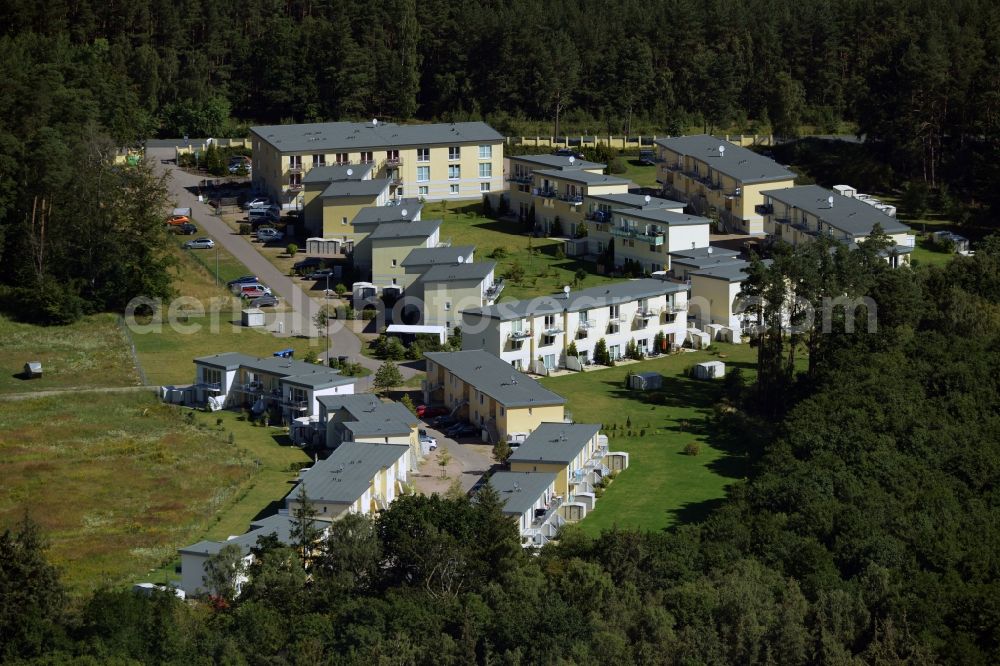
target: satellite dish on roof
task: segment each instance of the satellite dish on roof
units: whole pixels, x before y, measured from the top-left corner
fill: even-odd
[[[405,208],[401,210],[401,215],[402,217],[406,217],[408,212]]]
[[[724,156],[725,149],[726,149],[724,145],[719,145],[718,150],[720,157]]]
[[[649,204],[651,200],[651,196],[650,195],[646,195],[644,198],[645,203],[648,204]]]
[[[465,262],[465,257],[460,255],[457,260],[459,264],[461,264]]]
[[[569,294],[571,289],[569,285],[567,285],[563,287],[564,296],[568,299]]]
[[[828,203],[831,208],[833,207],[834,203],[834,198],[832,195],[828,197]]]
[[[372,120],[372,124],[373,126],[377,126],[378,120],[374,118]]]
[[[353,174],[353,169],[348,168],[346,172],[347,176],[352,176]]]
[[[575,162],[575,158],[574,156],[570,156],[568,159],[569,163],[572,164]]]

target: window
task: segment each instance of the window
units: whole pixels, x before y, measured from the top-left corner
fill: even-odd
[[[480,191],[484,193],[489,192],[490,190],[490,184],[485,182],[484,182],[480,184]]]
[[[449,160],[455,161],[460,159],[460,146],[452,146],[448,148],[449,152]]]
[[[448,175],[449,179],[459,179],[461,176],[461,170],[460,165],[449,165],[448,170]]]
[[[337,153],[335,156],[335,162],[339,165],[349,164],[349,158],[348,153]]]
[[[492,159],[492,145],[479,145],[479,159]]]
[[[451,309],[451,305],[452,305],[450,301],[446,301],[448,302],[445,302],[445,309],[446,311],[450,311]]]
[[[459,185],[457,184],[451,184],[449,190],[451,194],[458,194],[459,192]]]
[[[555,344],[555,335],[543,335],[541,338],[540,346],[547,346]]]
[[[387,162],[391,164],[397,165],[400,163],[399,152],[398,150],[386,150],[386,156]]]
[[[544,320],[544,327],[547,329],[552,329],[556,327],[556,322],[555,315],[545,315]]]
[[[430,162],[430,149],[425,147],[423,148],[417,148],[417,162]]]
[[[621,358],[620,345],[613,345],[609,347],[609,354],[613,360],[620,360]]]
[[[609,317],[611,320],[615,320],[619,318],[620,314],[620,306],[616,305],[609,306]]]
[[[418,194],[421,196],[427,196],[430,189],[426,186],[419,186],[418,189]]]
[[[397,265],[397,261],[396,259],[392,259],[391,263],[392,267],[396,267]]]
[[[221,383],[222,379],[221,375],[221,371],[217,369],[203,368],[202,371],[203,383],[208,384],[219,385],[221,388]]]
[[[360,157],[360,161],[362,164],[373,163],[373,154],[370,150],[366,152],[361,152]]]
[[[301,169],[302,163],[302,156],[298,155],[294,156],[289,156],[289,169]]]
[[[479,396],[479,404],[482,405],[484,404],[484,397],[482,393],[480,393]]]
[[[428,181],[430,178],[430,166],[417,166],[417,181]]]
[[[488,178],[492,177],[492,163],[479,163],[479,178]]]
[[[325,155],[312,155],[312,163],[313,167],[325,166]]]
[[[505,408],[501,406],[500,409],[500,414],[501,416],[505,415]],[[517,363],[516,361],[515,363]]]
[[[343,218],[342,216],[342,225],[347,225],[348,223],[348,219],[345,215]]]

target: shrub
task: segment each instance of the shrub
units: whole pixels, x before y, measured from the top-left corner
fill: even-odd
[[[494,259],[500,259],[504,258],[508,256],[508,252],[506,248],[501,246],[497,246],[499,247],[494,248],[488,256]]]
[[[366,308],[360,312],[360,319],[365,321],[369,321],[376,318],[377,312],[374,308]]]
[[[286,252],[290,257],[294,257],[298,252],[299,249],[296,243],[291,243],[286,246]]]
[[[400,401],[401,404],[408,409],[411,413],[416,414],[416,409],[414,405],[412,400],[408,394],[404,394]]]
[[[239,223],[239,235],[250,235],[252,230],[251,224],[247,223]]]
[[[315,364],[319,361],[317,353],[313,350],[309,350],[303,357],[303,361],[307,363],[311,363]]]
[[[690,442],[684,446],[684,454],[690,456],[695,456],[699,455],[700,451],[700,443],[696,442]]]
[[[556,259],[565,259],[566,255],[561,242],[556,247],[554,254]]]
[[[346,286],[342,283],[338,283],[334,288],[335,293],[339,296],[343,296],[348,290]]]

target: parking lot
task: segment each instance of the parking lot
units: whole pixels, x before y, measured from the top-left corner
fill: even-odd
[[[437,440],[437,449],[424,459],[417,473],[411,475],[411,479],[417,492],[424,494],[445,493],[456,478],[459,480],[462,490],[466,492],[474,486],[479,480],[494,464],[491,445],[483,443],[478,438],[463,438],[459,441],[447,437],[440,431],[428,425],[423,425],[426,432]],[[440,465],[441,455],[446,450],[451,460],[443,469]]]

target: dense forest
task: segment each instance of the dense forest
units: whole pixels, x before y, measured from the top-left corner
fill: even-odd
[[[1000,269],[1000,237],[991,237],[973,257],[957,257],[945,267],[892,270],[878,257],[878,237],[853,252],[838,250],[820,270],[803,270],[821,243],[786,252],[766,268],[755,267],[752,288],[766,290],[791,278],[811,281],[807,289],[878,297],[877,326],[869,329],[865,312],[833,316],[829,333],[810,339],[773,340],[759,346],[761,372],[751,384],[733,372],[713,419],[745,440],[755,473],[732,487],[727,502],[703,523],[658,533],[611,530],[591,540],[570,528],[537,555],[522,552],[515,526],[499,513],[499,499],[490,491],[470,499],[403,496],[375,520],[353,515],[335,524],[328,540],[310,549],[309,529],[295,529],[291,547],[261,540],[243,592],[234,596],[235,569],[225,549],[208,569],[221,594],[209,603],[191,606],[165,593],[151,599],[109,589],[67,606],[56,573],[45,563],[41,537],[30,523],[0,538],[0,657],[47,663],[100,663],[403,664],[857,664],[994,664],[1000,656]],[[816,360],[796,374],[788,344],[807,345]]]
[[[138,292],[107,267],[60,260],[31,264],[25,243],[44,200],[50,239],[68,238],[65,256],[96,254],[73,222],[100,216],[105,202],[75,191],[75,175],[93,171],[102,152],[93,147],[106,138],[115,146],[135,146],[150,137],[242,135],[250,123],[381,118],[401,121],[485,119],[504,133],[673,133],[720,130],[770,131],[792,137],[804,127],[827,134],[850,126],[866,137],[867,154],[883,163],[893,188],[912,181],[950,188],[948,196],[981,211],[1000,204],[1000,53],[1000,6],[992,0],[958,0],[948,3],[919,0],[666,0],[605,2],[601,0],[516,0],[509,2],[430,0],[258,0],[204,3],[143,0],[125,2],[9,0],[0,7],[0,285],[72,285],[50,291],[46,307],[34,307],[36,320],[51,319],[46,313],[117,307],[102,285],[114,284],[126,301]]]

